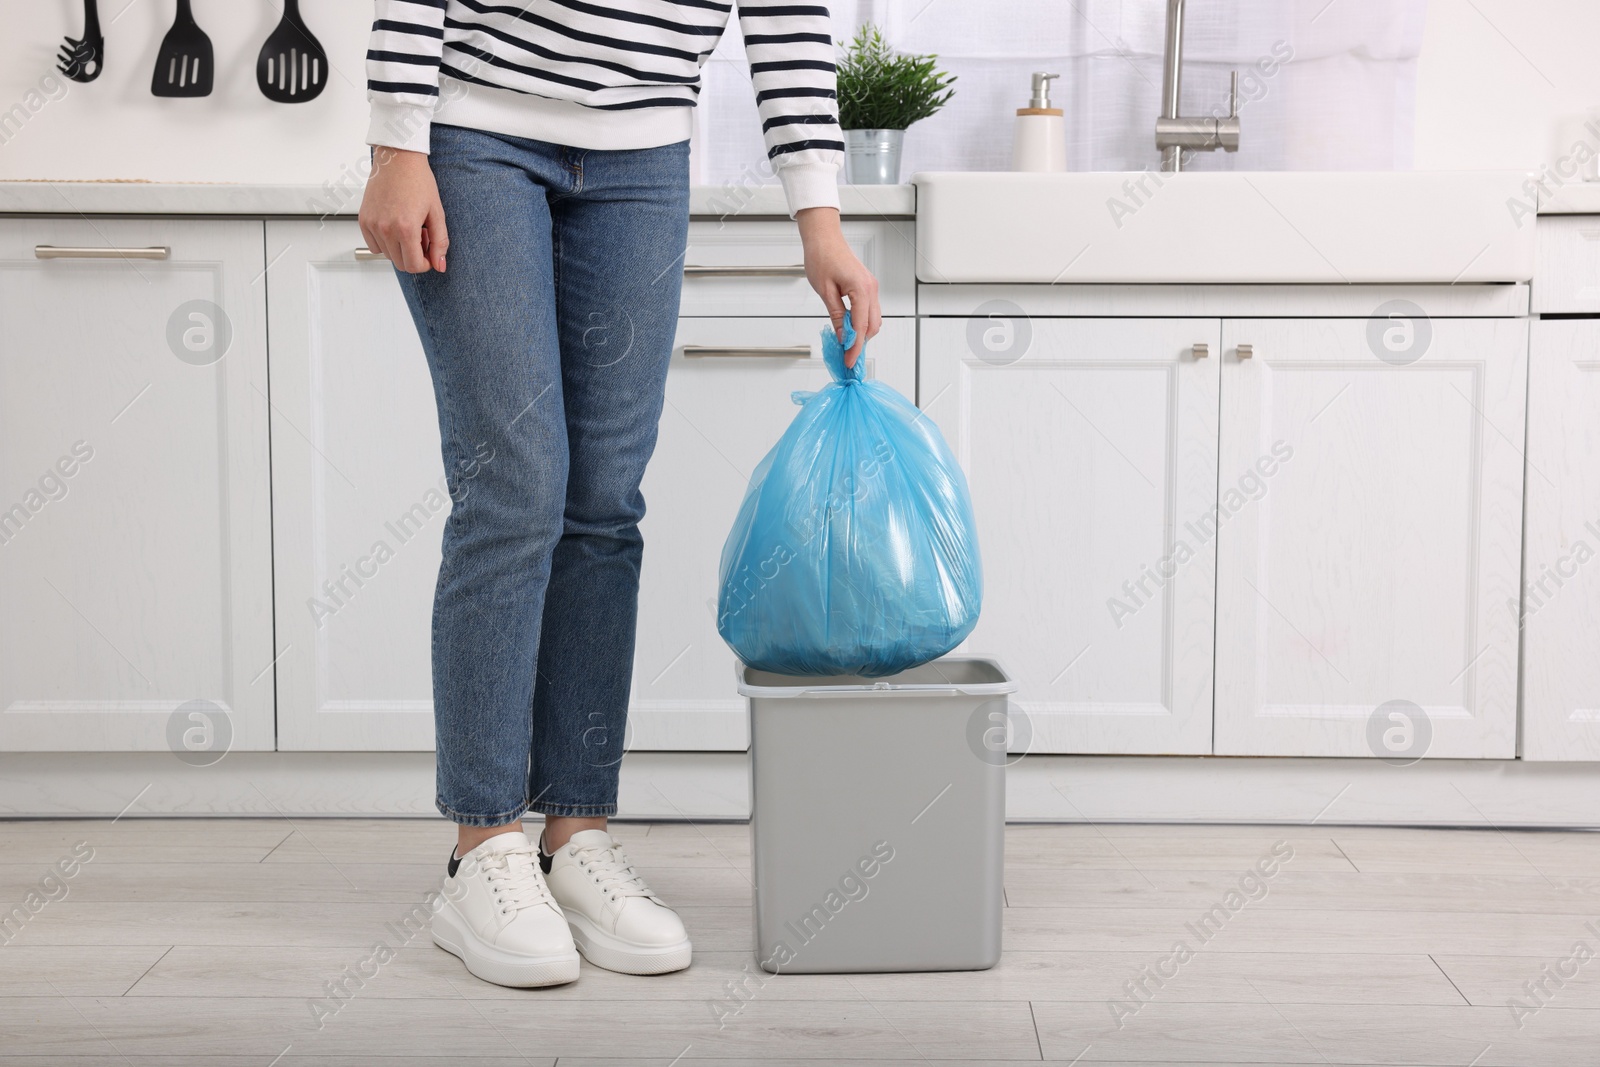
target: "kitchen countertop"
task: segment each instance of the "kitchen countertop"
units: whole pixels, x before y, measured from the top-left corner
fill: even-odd
[[[1540,194],[1538,214],[1600,214],[1600,181],[1589,182],[1573,182],[1554,188],[1547,194]]]
[[[116,214],[322,216],[353,217],[359,208],[361,185],[307,185],[143,182],[139,181],[0,181],[0,214]],[[691,213],[695,218],[758,217],[787,217],[787,208],[779,185],[733,187],[694,186],[691,190]],[[908,184],[889,186],[840,186],[843,214],[858,217],[914,217],[917,204],[916,186]],[[1600,214],[1600,183],[1571,182],[1539,195],[1538,214]]]
[[[105,214],[325,216],[353,217],[359,209],[362,185],[259,185],[208,183],[0,181],[0,214]],[[700,218],[788,217],[782,190],[778,185],[729,187],[694,186],[691,190],[691,215]],[[844,215],[861,217],[910,217],[915,215],[915,188],[910,185],[839,187]]]

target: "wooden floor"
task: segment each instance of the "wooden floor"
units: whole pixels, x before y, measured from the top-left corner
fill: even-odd
[[[547,990],[514,991],[479,982],[422,934],[408,939],[401,919],[436,884],[453,832],[443,821],[128,820],[0,823],[0,912],[26,906],[47,870],[85,841],[92,858],[0,942],[0,1064],[474,1065],[757,1064],[842,1063],[1272,1064],[1589,1065],[1600,1062],[1600,929],[1600,834],[1297,827],[1011,826],[1007,841],[1005,957],[991,972],[775,977],[719,1028],[712,1009],[752,956],[748,829],[741,825],[621,825],[616,832],[659,891],[682,912],[696,944],[694,967],[677,975],[636,979],[585,966],[578,984]],[[1248,904],[1228,893],[1277,844],[1283,862]],[[1204,940],[1191,927],[1216,904],[1237,906]],[[351,973],[371,976],[332,1000],[327,985]],[[371,962],[378,941],[397,947],[392,959]],[[313,1004],[338,1007],[318,1025]]]

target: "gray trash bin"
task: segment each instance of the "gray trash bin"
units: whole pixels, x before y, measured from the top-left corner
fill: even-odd
[[[758,961],[772,973],[829,973],[984,969],[1000,959],[1003,888],[1005,777],[1008,698],[1017,685],[997,663],[988,659],[948,657],[887,678],[785,676],[739,667],[739,691],[749,702],[752,770],[752,840]]]

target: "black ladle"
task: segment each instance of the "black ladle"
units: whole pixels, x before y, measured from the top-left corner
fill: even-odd
[[[326,52],[304,23],[299,13],[298,0],[285,0],[282,19],[264,43],[258,56],[257,67],[257,84],[268,99],[282,103],[306,102],[318,96],[327,83],[328,65]]]

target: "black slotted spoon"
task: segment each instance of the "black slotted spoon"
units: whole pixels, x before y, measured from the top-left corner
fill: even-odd
[[[264,43],[257,59],[257,80],[259,88],[268,99],[281,103],[307,102],[317,97],[326,85],[328,68],[327,55],[321,44],[312,34],[300,16],[298,0],[285,0],[282,19]]]
[[[162,42],[152,77],[152,94],[159,97],[202,97],[210,94],[213,87],[213,54],[212,43],[193,18],[190,0],[177,0],[175,20]]]

